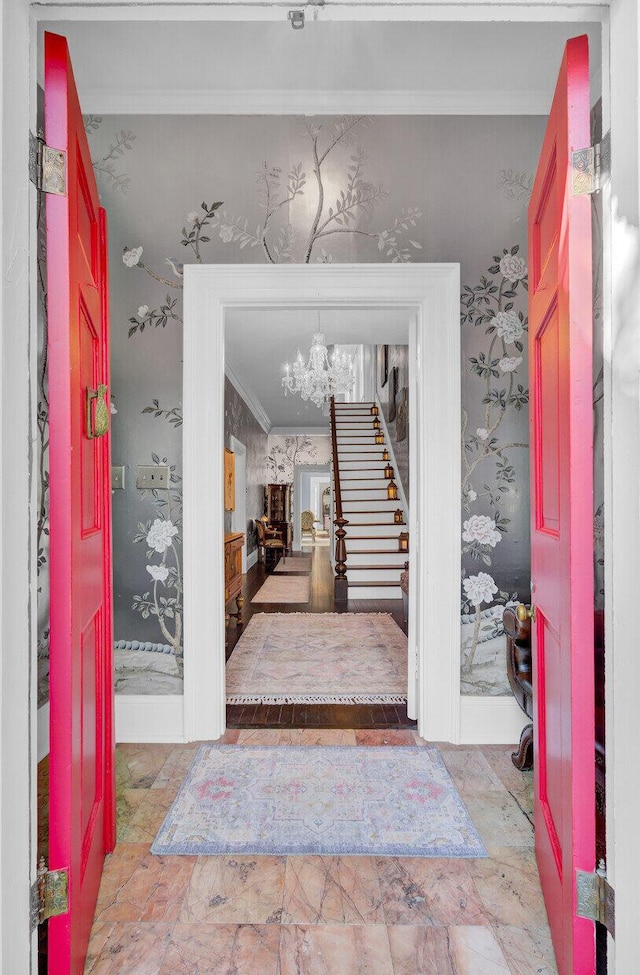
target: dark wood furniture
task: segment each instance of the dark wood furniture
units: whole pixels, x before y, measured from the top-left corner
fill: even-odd
[[[272,527],[267,521],[265,515],[262,518],[255,521],[258,538],[258,560],[267,564],[270,552],[272,565],[276,564],[280,555],[286,555],[286,545],[282,539],[280,531]]]
[[[518,749],[512,756],[513,763],[519,770],[530,770],[533,765],[533,698],[531,648],[531,619],[522,621],[518,619],[515,608],[506,608],[503,615],[503,623],[507,639],[507,673],[510,686],[519,705],[531,721],[522,731]]]
[[[292,547],[292,537],[293,533],[291,521],[291,484],[268,484],[266,490],[266,515],[270,529],[277,533],[285,548],[285,554],[289,554]]]
[[[518,750],[511,757],[514,764],[519,770],[529,770],[533,764],[533,702],[531,636],[531,620],[518,620],[515,608],[507,608],[503,615],[504,628],[507,638],[507,672],[510,685],[518,703],[530,719],[530,723],[523,729]],[[606,831],[605,814],[606,804],[605,699],[604,680],[605,674],[604,651],[604,613],[597,610],[594,615],[595,735],[594,772],[595,778],[596,814],[596,860],[606,859]]]
[[[224,545],[225,591],[225,608],[231,600],[235,599],[236,605],[236,613],[225,610],[225,622],[227,626],[231,617],[235,617],[238,626],[242,626],[242,611],[244,603],[242,592],[242,549],[245,540],[243,532],[225,534]]]

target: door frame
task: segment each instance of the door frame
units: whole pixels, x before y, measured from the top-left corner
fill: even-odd
[[[241,531],[246,535],[247,529],[246,506],[246,461],[247,451],[246,446],[232,434],[230,438],[230,448],[235,456],[235,468],[234,477],[235,489],[234,508],[231,519],[233,532]],[[247,573],[247,545],[245,536],[245,543],[242,549],[242,574]]]
[[[331,469],[329,464],[325,465],[294,465],[294,471],[293,494],[292,501],[294,514],[293,525],[293,551],[300,551],[302,535],[300,517],[302,510],[302,503],[300,499],[302,491],[303,479],[307,475],[310,480],[316,477],[326,476],[329,483],[331,478]]]
[[[418,721],[418,733],[432,740],[458,741],[460,725],[459,588],[460,554],[459,508],[461,402],[459,304],[460,275],[459,264],[187,265],[184,276],[183,414],[185,659],[184,676],[184,727],[186,740],[217,739],[226,729],[224,626],[223,492],[225,317],[227,310],[240,307],[277,308],[406,308],[409,322],[409,355],[415,366],[410,387],[410,441],[411,469],[409,530],[412,540],[409,604],[409,675],[418,674],[417,693],[409,679],[408,713]],[[208,409],[202,410],[202,390],[207,389]],[[210,447],[203,457],[202,442]]]
[[[30,653],[3,653],[0,692],[0,801],[2,821],[0,836],[0,967],[19,975],[35,971],[37,956],[28,921],[29,890],[35,874],[35,815],[25,817],[24,810],[36,810],[36,686],[32,676],[36,659],[36,553],[30,519],[35,508],[35,480],[32,476],[32,451],[35,440],[35,383],[24,378],[36,376],[34,256],[35,201],[25,162],[28,129],[35,130],[36,37],[39,22],[79,19],[120,20],[273,20],[286,18],[286,7],[250,5],[243,0],[215,5],[106,4],[98,0],[77,7],[45,2],[33,9],[27,0],[0,0],[3,86],[13,97],[0,102],[0,142],[4,148],[0,179],[2,290],[0,309],[0,344],[3,364],[0,388],[0,493],[3,539],[0,548],[0,639],[2,647],[29,647]],[[640,546],[640,461],[627,445],[640,442],[640,395],[633,339],[640,329],[640,299],[633,291],[640,263],[639,220],[640,188],[638,103],[640,99],[640,25],[636,0],[567,0],[562,4],[454,0],[351,6],[347,0],[336,0],[325,8],[313,7],[314,17],[339,20],[598,21],[603,24],[604,130],[610,122],[615,149],[610,182],[604,193],[605,289],[605,503],[611,515],[605,526],[605,575],[608,592],[616,598],[608,601],[606,616],[607,662],[606,697],[607,709],[609,874],[618,890],[616,952],[611,952],[611,971],[630,972],[636,957],[636,920],[640,913],[640,850],[635,840],[640,811],[640,785],[627,752],[636,721],[635,650],[632,615],[624,611],[637,600],[634,566]],[[15,328],[15,322],[25,322],[30,308],[29,327]],[[613,470],[626,474],[614,479]]]

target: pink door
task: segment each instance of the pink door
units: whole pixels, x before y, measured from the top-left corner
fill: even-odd
[[[81,975],[83,967],[105,853],[114,848],[114,818],[110,481],[110,443],[105,428],[109,418],[109,375],[106,217],[101,209],[65,38],[47,33],[45,37],[45,117],[47,146],[66,152],[67,170],[65,195],[47,195],[48,347],[50,417],[50,585],[51,592],[50,715],[50,869],[69,870],[69,913],[49,920],[49,975]]]
[[[529,213],[530,305],[529,324],[532,517],[532,580],[535,717],[535,819],[536,853],[560,975],[591,975],[595,972],[594,923],[576,916],[576,869],[592,871],[595,865],[594,750],[593,536],[591,203],[589,196],[571,196],[571,152],[590,145],[589,61],[586,35],[567,42],[534,185]]]

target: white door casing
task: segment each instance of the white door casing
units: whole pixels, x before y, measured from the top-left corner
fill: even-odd
[[[433,740],[458,741],[460,720],[459,591],[460,391],[459,264],[391,265],[369,264],[361,265],[193,265],[184,267],[184,461],[185,739],[194,740],[217,738],[225,731],[224,577],[223,564],[224,327],[226,310],[235,307],[405,307],[412,321],[409,343],[413,370],[410,436],[412,502],[409,527],[412,543],[409,604],[409,714],[417,718],[420,734]],[[209,406],[204,411],[194,390],[208,390]],[[412,678],[418,670],[417,692]]]

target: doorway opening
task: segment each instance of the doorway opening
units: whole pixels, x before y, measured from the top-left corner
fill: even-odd
[[[411,460],[409,534],[417,540],[410,556],[408,715],[417,717],[420,734],[440,740],[452,740],[457,734],[459,700],[458,599],[459,548],[457,543],[455,489],[461,465],[456,444],[459,425],[459,385],[457,305],[458,269],[455,265],[399,265],[235,267],[191,266],[185,269],[184,423],[185,477],[185,728],[188,738],[218,738],[225,728],[224,594],[222,555],[224,534],[221,453],[215,446],[224,444],[224,362],[228,323],[238,308],[357,310],[371,314],[372,309],[406,309],[410,318],[409,353],[415,364],[409,395],[409,411],[416,419],[409,430]],[[206,374],[212,408],[203,414],[197,394]],[[200,443],[215,445],[203,460]],[[204,574],[205,549],[212,571]],[[207,615],[197,611],[202,604],[209,607]]]

